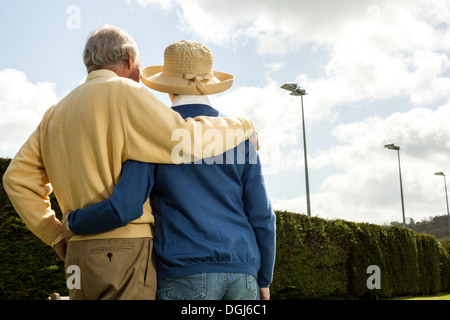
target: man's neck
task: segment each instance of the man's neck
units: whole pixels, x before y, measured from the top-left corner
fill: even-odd
[[[115,73],[120,77],[127,78],[139,83],[139,74],[137,73],[140,69],[134,70],[137,68],[131,69],[127,68],[125,64],[121,64],[117,65],[103,66],[101,69],[109,70]]]

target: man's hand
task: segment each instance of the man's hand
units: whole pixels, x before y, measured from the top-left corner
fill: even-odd
[[[269,287],[265,288],[259,288],[260,292],[260,300],[270,300],[270,291]]]
[[[63,214],[63,218],[61,226],[62,232],[66,242],[67,241],[73,236],[73,234],[67,227],[68,222],[68,218],[69,214],[73,211],[68,211]]]
[[[67,242],[64,240],[61,241],[55,245],[54,244],[54,249],[59,257],[64,261],[65,259],[66,254]]]

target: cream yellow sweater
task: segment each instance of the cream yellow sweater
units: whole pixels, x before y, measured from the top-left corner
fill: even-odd
[[[53,189],[59,204],[63,212],[70,211],[96,203],[109,197],[120,177],[122,164],[129,159],[145,162],[160,163],[172,163],[171,151],[180,142],[171,140],[172,132],[177,129],[184,129],[190,132],[193,160],[201,159],[203,150],[210,147],[210,137],[205,135],[204,141],[197,139],[200,125],[203,132],[213,128],[223,133],[224,141],[221,152],[235,147],[253,132],[253,125],[244,119],[232,118],[216,118],[200,117],[186,120],[156,99],[148,90],[134,81],[117,76],[114,72],[106,70],[98,70],[90,73],[85,83],[79,86],[46,112],[40,124],[15,156],[3,177],[4,187],[17,212],[32,232],[49,246],[58,243],[62,238],[60,223],[50,205],[49,196]],[[144,206],[143,215],[139,218],[126,226],[109,232],[87,236],[75,236],[70,240],[79,240],[101,238],[123,238],[152,236],[151,227],[154,221],[148,201]],[[234,139],[225,139],[227,129],[245,130],[245,137],[240,139],[239,135]]]

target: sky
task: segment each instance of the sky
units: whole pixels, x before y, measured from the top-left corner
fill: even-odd
[[[392,143],[401,147],[400,158],[406,221],[418,221],[447,213],[443,176],[433,175],[437,172],[450,173],[450,0],[283,0],[79,0],[11,0],[0,2],[0,41],[2,45],[0,64],[0,157],[12,158],[38,124],[47,109],[85,80],[86,72],[81,56],[86,39],[91,31],[104,24],[116,25],[133,36],[140,50],[142,67],[163,64],[164,49],[173,42],[185,39],[203,42],[211,48],[214,56],[214,70],[234,74],[235,80],[231,90],[209,97],[215,108],[228,114],[247,117],[253,122],[259,133],[265,184],[274,209],[306,214],[305,172],[302,133],[301,99],[280,88],[285,82],[296,82],[308,93],[303,98],[311,203],[311,215],[323,218],[383,224],[402,220],[398,153],[383,146]],[[152,91],[162,101],[169,105],[168,96]]]

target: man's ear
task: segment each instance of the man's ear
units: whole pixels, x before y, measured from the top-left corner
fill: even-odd
[[[130,71],[132,69],[134,64],[134,61],[133,56],[132,58],[129,54],[128,56],[128,62],[127,67]]]

